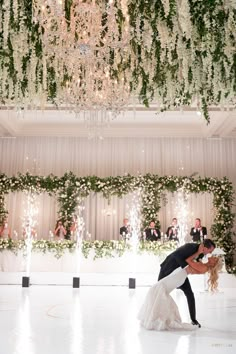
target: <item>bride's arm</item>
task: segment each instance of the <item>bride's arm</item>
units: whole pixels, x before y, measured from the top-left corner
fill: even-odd
[[[194,254],[186,259],[186,261],[188,264],[195,272],[189,270],[190,273],[193,274],[202,274],[207,272],[208,270],[207,266],[204,264],[203,263],[194,261],[195,258],[201,253],[201,249]]]
[[[203,274],[207,272],[208,270],[207,266],[204,264],[200,263],[196,263],[197,265],[197,267],[193,268],[191,266],[187,266],[186,269],[187,274]]]

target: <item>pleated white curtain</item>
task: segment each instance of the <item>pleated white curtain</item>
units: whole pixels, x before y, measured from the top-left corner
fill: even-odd
[[[123,175],[129,173],[133,175],[150,173],[162,176],[166,175],[189,176],[194,173],[201,177],[215,177],[222,178],[226,176],[232,181],[236,190],[236,139],[209,140],[205,139],[167,138],[108,138],[104,140],[90,140],[83,138],[25,137],[13,139],[0,139],[0,153],[1,159],[0,172],[5,173],[9,176],[19,173],[30,172],[37,175],[47,175],[51,173],[61,176],[66,172],[71,171],[79,176],[97,175],[101,177]],[[118,239],[120,227],[124,217],[128,217],[132,198],[128,195],[121,199],[112,196],[109,206],[107,201],[101,195],[92,193],[84,202],[84,211],[85,229],[84,236],[88,239]],[[54,229],[57,216],[58,207],[55,198],[44,194],[35,198],[38,210],[37,225],[38,237],[48,238],[49,231]],[[212,206],[212,196],[207,193],[198,195],[191,195],[188,201],[189,215],[188,214],[189,231],[196,217],[201,218],[203,224],[210,230],[214,213]],[[12,193],[5,198],[9,214],[9,221],[11,228],[21,235],[22,225],[22,219],[26,196],[22,193]],[[166,193],[167,204],[163,202],[159,217],[164,234],[173,217],[179,215],[177,194]]]

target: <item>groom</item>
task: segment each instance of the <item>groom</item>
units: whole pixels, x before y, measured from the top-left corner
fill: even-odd
[[[178,248],[173,252],[167,256],[160,266],[161,267],[158,279],[159,280],[165,277],[174,271],[177,267],[185,268],[188,264],[185,260],[192,255],[197,252],[198,254],[198,260],[207,254],[212,253],[215,248],[215,245],[213,241],[209,239],[205,239],[202,244],[188,243]],[[193,292],[188,278],[186,278],[185,282],[179,287],[184,293],[187,299],[189,310],[191,320],[193,325],[197,325],[200,329],[201,326],[196,319],[195,297]]]

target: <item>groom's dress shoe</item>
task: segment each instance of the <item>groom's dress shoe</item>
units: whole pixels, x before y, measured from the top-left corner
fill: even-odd
[[[195,325],[199,327],[200,328],[201,328],[201,324],[196,320],[193,320],[192,323],[192,325]]]

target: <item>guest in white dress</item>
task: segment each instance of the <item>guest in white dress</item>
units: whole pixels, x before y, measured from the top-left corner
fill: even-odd
[[[198,254],[198,252],[185,261],[191,264],[184,268],[179,267],[167,276],[159,281],[153,286],[149,290],[143,305],[142,306],[138,315],[141,324],[145,329],[158,331],[165,330],[195,330],[197,327],[189,323],[183,323],[180,316],[178,308],[170,293],[182,284],[183,284],[189,273],[190,274],[203,274],[207,272],[210,274],[209,281],[210,289],[213,291],[217,289],[218,273],[222,266],[221,258],[213,257],[209,258],[208,263],[195,262],[194,259]]]
[[[56,240],[60,240],[65,239],[66,233],[67,233],[65,228],[61,220],[58,220],[56,224],[54,232],[55,238]]]
[[[5,219],[2,224],[0,228],[0,237],[3,239],[10,239],[11,237],[11,230],[9,226],[8,220],[6,219]]]

